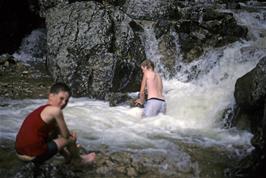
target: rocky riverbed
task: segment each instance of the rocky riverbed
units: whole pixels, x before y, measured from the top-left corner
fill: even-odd
[[[27,64],[20,62],[12,56],[8,54],[4,54],[0,56],[0,97],[15,99],[36,98],[46,98],[49,88],[53,82],[52,78],[51,78],[46,69],[44,61],[42,62]]]
[[[6,140],[4,144],[1,145],[0,150],[0,172],[3,178],[29,178],[33,177],[42,178],[60,178],[66,177],[71,178],[84,177],[125,177],[153,178],[166,177],[175,177],[186,178],[197,177],[212,178],[210,177],[222,178],[226,175],[226,168],[230,168],[236,165],[236,161],[232,161],[238,159],[221,148],[221,149],[213,147],[204,149],[192,144],[184,144],[180,142],[175,142],[192,157],[192,163],[190,166],[180,162],[172,162],[167,154],[162,152],[138,153],[127,151],[112,152],[108,151],[107,147],[103,145],[99,151],[96,151],[97,156],[96,163],[92,165],[79,166],[71,164],[65,164],[62,157],[58,156],[48,161],[44,164],[38,167],[31,163],[20,162],[16,157],[14,149],[14,142]],[[81,150],[81,154],[87,151]]]

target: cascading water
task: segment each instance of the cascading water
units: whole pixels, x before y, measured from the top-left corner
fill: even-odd
[[[161,165],[161,171],[167,171],[171,163],[177,167],[178,171],[188,172],[192,170],[194,177],[199,177],[198,159],[184,150],[191,145],[195,145],[195,152],[197,153],[202,149],[213,148],[241,158],[253,149],[250,143],[252,135],[247,131],[242,131],[235,128],[227,128],[224,123],[226,111],[234,106],[234,99],[233,95],[235,82],[240,77],[249,71],[254,68],[260,58],[265,55],[265,39],[257,33],[265,33],[265,19],[261,18],[257,18],[257,14],[253,13],[242,14],[239,20],[249,27],[251,31],[255,33],[256,38],[249,41],[240,41],[225,47],[209,51],[198,60],[189,64],[182,64],[182,69],[170,80],[164,78],[164,93],[167,103],[167,111],[166,115],[159,115],[155,117],[142,119],[140,117],[142,110],[138,108],[131,108],[128,106],[109,107],[108,102],[97,101],[86,98],[72,98],[68,106],[64,111],[66,121],[70,128],[78,132],[79,138],[78,142],[86,148],[90,150],[98,150],[104,147],[109,150],[116,151],[130,151],[136,153],[143,153],[157,155],[165,155],[168,162]],[[0,117],[1,121],[0,130],[1,139],[14,140],[17,132],[25,116],[36,107],[46,102],[46,100],[2,100],[0,107]],[[146,35],[145,41],[147,57],[157,62],[156,69],[162,72],[164,70],[160,62],[161,57],[159,52],[156,40],[152,31],[152,26],[148,25],[145,29]],[[196,66],[197,72],[191,81],[184,82],[186,78],[190,75]],[[257,23],[255,31],[251,23],[249,25],[250,20],[244,21],[244,19],[253,18],[252,22]]]
[[[154,34],[153,23],[151,22],[146,22],[144,26],[143,42],[145,47],[145,51],[147,58],[148,59],[152,60],[156,66],[155,66],[158,72],[162,74],[165,74],[166,72],[163,65],[160,61],[161,61],[162,56],[159,51],[158,48],[158,42]]]
[[[19,50],[15,53],[13,55],[15,58],[25,63],[32,62],[41,62],[43,61],[43,57],[46,52],[46,30],[41,28],[39,29],[33,30],[32,33],[22,40],[21,46],[20,46]]]

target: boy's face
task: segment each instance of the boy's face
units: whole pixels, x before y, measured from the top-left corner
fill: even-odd
[[[58,107],[62,109],[64,109],[68,102],[69,98],[69,93],[64,91],[60,91],[60,92],[56,94],[50,93],[49,96],[49,100],[50,100],[52,105]]]

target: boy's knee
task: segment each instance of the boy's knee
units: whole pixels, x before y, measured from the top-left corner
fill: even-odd
[[[58,150],[60,150],[64,148],[66,145],[67,147],[68,141],[66,138],[60,137],[62,138],[58,138],[53,141],[56,143]]]

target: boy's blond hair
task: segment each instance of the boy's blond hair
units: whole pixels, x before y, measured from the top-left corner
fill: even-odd
[[[150,69],[154,70],[154,63],[150,60],[146,59],[148,60],[144,60],[141,64],[142,67],[147,67],[145,68]]]

